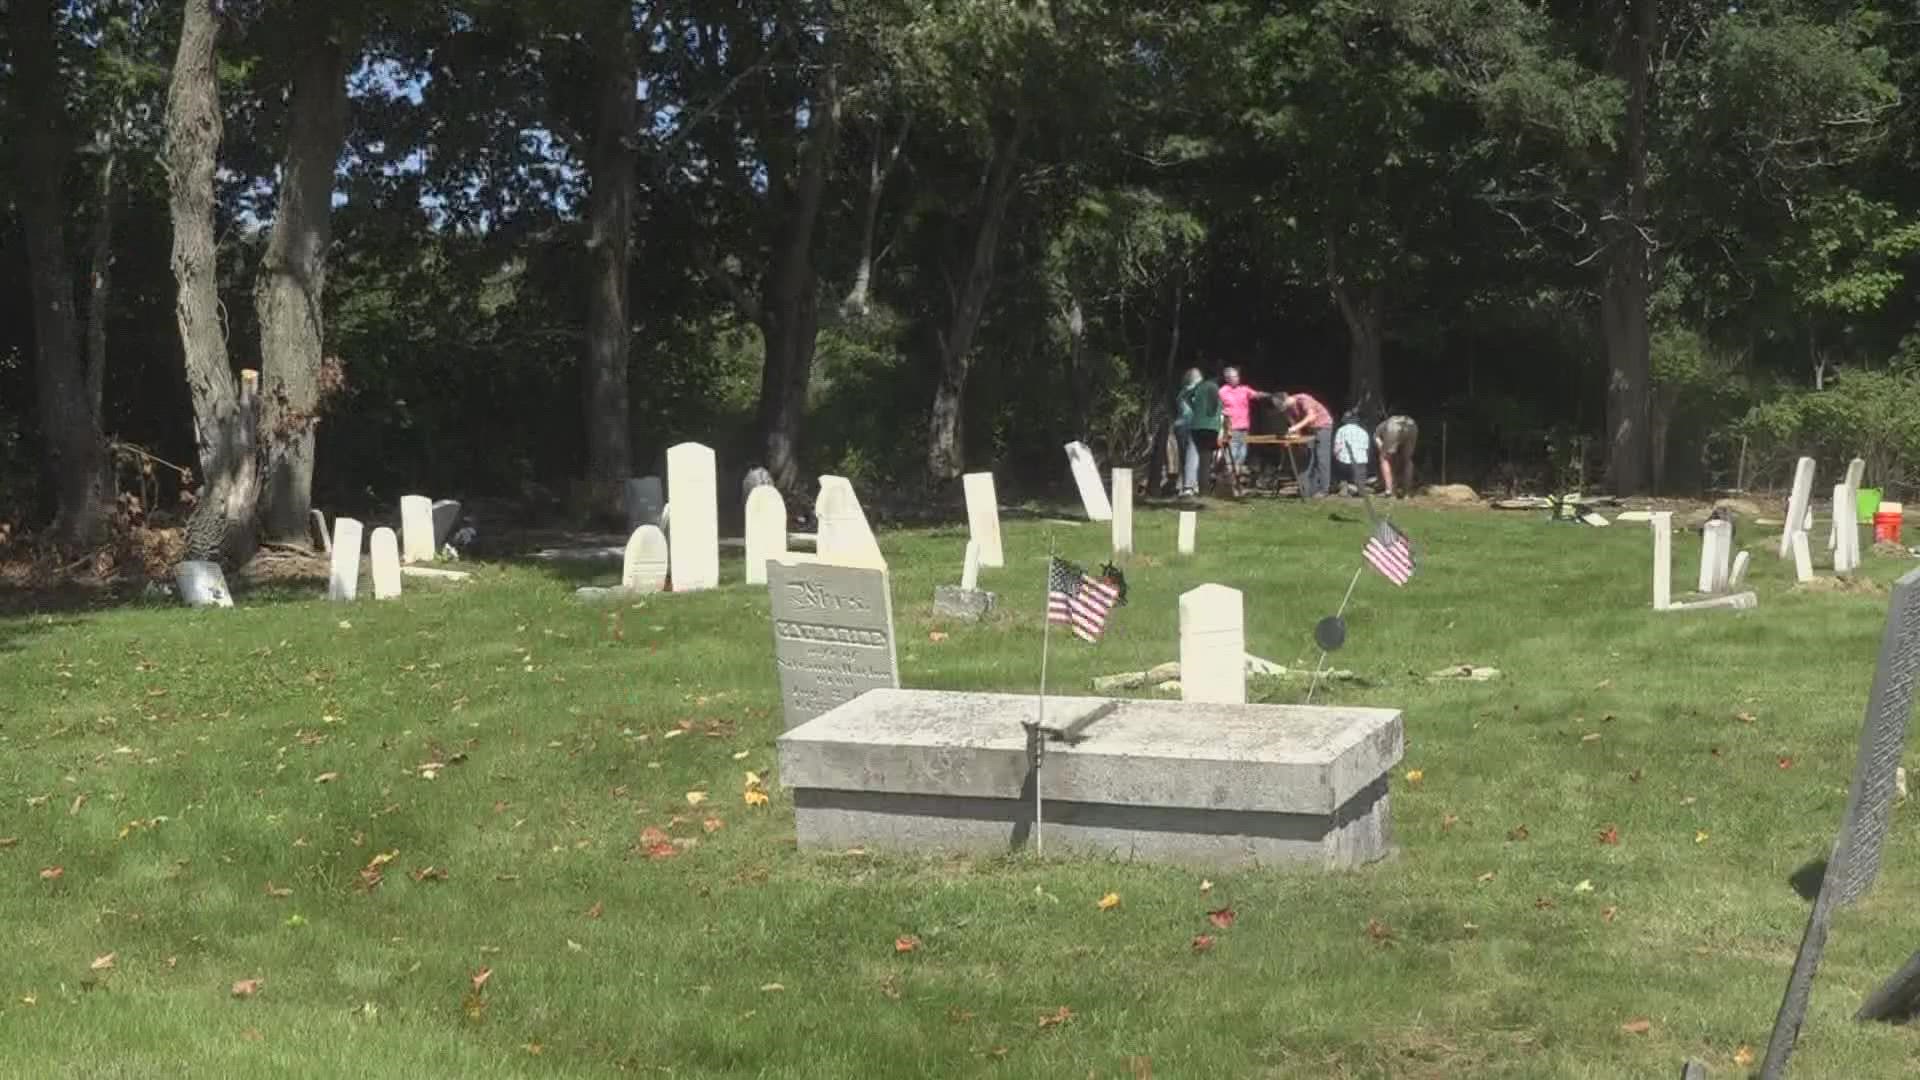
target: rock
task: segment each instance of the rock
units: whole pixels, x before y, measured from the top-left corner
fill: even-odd
[[[950,618],[965,621],[977,621],[992,610],[996,601],[996,595],[988,591],[948,585],[936,586],[934,601],[934,614],[938,617]]]
[[[1148,670],[1145,674],[1146,681],[1156,683],[1179,679],[1180,675],[1180,664],[1176,661],[1171,661],[1156,666]]]
[[[1147,672],[1137,671],[1097,677],[1092,680],[1092,689],[1097,692],[1105,693],[1114,691],[1136,689],[1150,682]]]
[[[1271,661],[1247,654],[1245,658],[1248,675],[1273,676],[1284,675],[1288,669]]]
[[[1502,677],[1502,672],[1495,668],[1464,664],[1442,669],[1427,676],[1429,681],[1446,681],[1450,680],[1480,682],[1490,681]]]
[[[640,598],[647,594],[639,591],[620,587],[581,587],[576,589],[576,598],[584,602],[593,603],[608,603]]]
[[[1464,484],[1431,485],[1422,492],[1427,497],[1453,503],[1472,503],[1480,501],[1480,496],[1469,486]]]
[[[1177,694],[1182,693],[1182,684],[1177,680],[1168,680],[1158,684],[1154,687],[1158,692]]]

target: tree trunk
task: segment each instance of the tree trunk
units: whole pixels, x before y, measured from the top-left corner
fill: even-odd
[[[58,507],[53,533],[66,546],[88,546],[100,537],[106,498],[104,442],[97,410],[92,407],[86,378],[81,366],[80,340],[71,267],[64,233],[68,210],[64,195],[65,172],[70,154],[68,124],[54,38],[54,5],[47,0],[15,0],[8,9],[20,127],[14,159],[20,185],[18,206],[26,242],[34,317],[35,370],[38,410]]]
[[[582,379],[587,439],[587,478],[603,482],[623,481],[632,474],[630,402],[631,324],[628,313],[633,199],[636,162],[632,140],[638,111],[634,65],[630,44],[632,32],[626,3],[614,4],[617,25],[608,27],[596,42],[598,95],[596,124],[588,157],[591,185],[587,209],[589,273],[586,356]]]
[[[1076,439],[1085,440],[1089,429],[1092,409],[1093,385],[1092,370],[1086,359],[1086,331],[1084,310],[1077,299],[1071,299],[1065,317],[1069,340],[1069,379],[1073,434]]]
[[[1177,384],[1175,376],[1183,332],[1184,296],[1186,285],[1184,273],[1174,287],[1168,346],[1162,368],[1162,375],[1154,387],[1150,408],[1154,417],[1149,472],[1149,490],[1159,492],[1170,479],[1177,487],[1178,473],[1171,477],[1167,476],[1168,460],[1163,448],[1172,435],[1175,407],[1168,391]]]
[[[927,463],[928,478],[938,484],[959,478],[965,469],[963,414],[965,388],[971,365],[973,341],[983,315],[992,280],[999,239],[1017,174],[1020,150],[1027,126],[1023,112],[996,148],[989,167],[967,274],[955,300],[951,321],[939,340],[939,364],[930,420]]]
[[[1651,454],[1650,465],[1652,492],[1658,494],[1665,491],[1668,460],[1669,433],[1678,403],[1677,392],[1663,390],[1650,396],[1649,420],[1650,424],[1649,439]]]
[[[263,418],[266,458],[264,529],[269,538],[305,543],[307,539],[324,348],[323,297],[330,241],[333,182],[345,136],[348,104],[346,79],[349,49],[325,15],[317,12],[303,27],[308,44],[293,75],[278,203],[270,239],[258,272],[255,301],[260,331],[264,383]]]
[[[871,313],[871,280],[876,257],[875,250],[878,219],[887,180],[897,163],[911,126],[911,117],[905,117],[889,148],[878,139],[879,129],[875,130],[876,138],[871,148],[868,170],[868,187],[863,211],[859,253],[852,286],[842,304],[842,311],[845,316],[864,318]]]
[[[830,65],[825,73],[790,199],[782,208],[773,259],[762,281],[759,324],[764,338],[764,361],[759,416],[765,440],[765,465],[777,486],[788,491],[797,490],[800,477],[799,451],[818,328],[818,278],[813,259],[817,226],[838,138],[841,109],[837,73]]]
[[[115,219],[114,195],[118,148],[112,134],[108,133],[100,140],[102,158],[96,180],[96,209],[90,230],[89,255],[91,276],[86,327],[86,367],[87,397],[96,425],[104,433],[104,378],[107,361],[108,332],[107,328],[112,290],[112,248]],[[111,491],[110,472],[104,482]],[[103,453],[102,468],[107,468]]]
[[[1348,407],[1367,413],[1378,411],[1384,416],[1384,382],[1382,356],[1385,299],[1383,286],[1375,284],[1352,288],[1337,281],[1331,287],[1349,333],[1349,378]]]
[[[1608,356],[1607,422],[1609,439],[1609,483],[1616,495],[1642,494],[1649,481],[1650,422],[1650,345],[1647,308],[1649,295],[1648,172],[1648,134],[1651,88],[1649,67],[1657,33],[1657,0],[1632,0],[1632,25],[1623,29],[1627,39],[1621,51],[1628,94],[1623,166],[1625,182],[1624,203],[1611,228],[1611,245],[1602,292],[1602,321]]]
[[[252,554],[256,541],[259,470],[256,439],[256,396],[239,392],[228,359],[218,302],[213,179],[222,130],[215,57],[218,22],[211,0],[183,0],[182,29],[166,102],[164,163],[168,176],[173,235],[171,264],[177,287],[176,314],[195,419],[195,433],[202,479],[199,501],[188,524],[187,557],[241,564]]]

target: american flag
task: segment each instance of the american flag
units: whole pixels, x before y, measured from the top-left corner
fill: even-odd
[[[1071,626],[1075,634],[1087,642],[1096,642],[1104,632],[1107,616],[1119,598],[1119,590],[1113,585],[1090,576],[1080,567],[1056,557],[1051,560],[1048,587],[1048,621]]]
[[[1408,537],[1387,521],[1376,518],[1373,524],[1373,533],[1368,539],[1363,550],[1364,560],[1397,586],[1405,586],[1416,569],[1414,553]]]

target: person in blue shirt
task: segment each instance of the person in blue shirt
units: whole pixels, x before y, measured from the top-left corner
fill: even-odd
[[[1336,483],[1344,494],[1358,494],[1368,489],[1370,448],[1373,440],[1354,412],[1348,411],[1333,436],[1333,453]]]

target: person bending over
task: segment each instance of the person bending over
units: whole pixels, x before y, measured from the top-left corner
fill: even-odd
[[[1286,435],[1308,437],[1310,452],[1308,468],[1302,479],[1302,495],[1308,499],[1326,495],[1330,489],[1331,451],[1333,421],[1330,413],[1322,403],[1307,393],[1291,393],[1282,398],[1282,410],[1291,423]]]
[[[1389,496],[1399,495],[1403,497],[1411,493],[1414,482],[1414,469],[1413,460],[1418,438],[1418,424],[1409,416],[1396,414],[1386,418],[1375,430],[1374,441],[1380,456],[1381,472],[1385,493]]]

